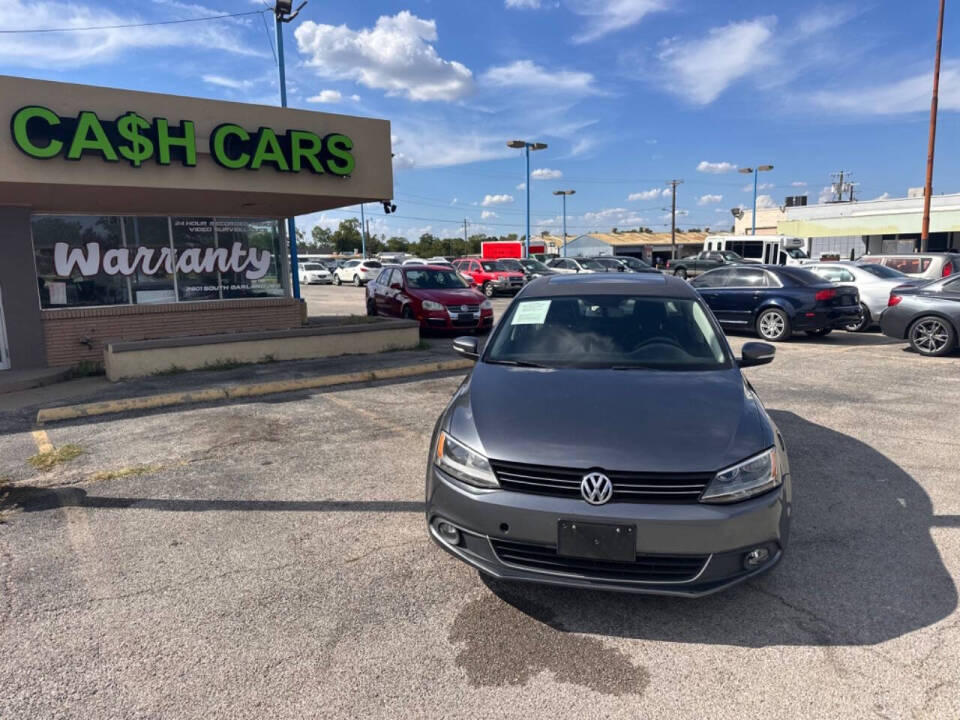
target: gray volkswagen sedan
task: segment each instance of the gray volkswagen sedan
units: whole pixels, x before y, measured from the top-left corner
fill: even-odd
[[[651,593],[696,596],[714,592],[769,569],[780,560],[787,542],[791,509],[790,471],[782,437],[739,368],[771,362],[775,348],[763,343],[747,343],[736,359],[710,311],[687,282],[663,274],[614,274],[548,276],[529,283],[515,299],[481,353],[476,337],[456,339],[455,350],[478,361],[438,420],[431,442],[426,481],[426,517],[430,536],[445,550],[490,576],[512,580]]]

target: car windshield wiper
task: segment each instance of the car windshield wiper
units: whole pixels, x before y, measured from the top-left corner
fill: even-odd
[[[503,365],[534,368],[544,368],[549,367],[544,365],[527,361],[507,360],[500,360],[488,359],[484,362],[491,364]]]
[[[610,370],[659,370],[663,369],[662,367],[650,365],[638,364],[632,364],[630,365],[620,365],[610,366]]]

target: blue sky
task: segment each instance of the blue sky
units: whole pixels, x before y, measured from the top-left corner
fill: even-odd
[[[683,178],[678,195],[681,227],[730,226],[730,208],[751,203],[750,180],[735,168],[773,163],[775,170],[761,175],[761,204],[782,204],[784,196],[805,193],[816,203],[837,169],[852,170],[860,199],[905,195],[908,187],[923,185],[937,2],[930,0],[908,3],[885,0],[836,2],[724,0],[426,0],[401,2],[312,0],[285,32],[290,104],[297,107],[386,118],[394,129],[396,214],[387,218],[377,205],[368,206],[372,232],[415,238],[427,231],[443,236],[461,234],[464,217],[471,233],[523,233],[523,157],[504,143],[514,138],[547,142],[548,149],[531,155],[536,177],[531,183],[533,233],[559,230],[560,199],[551,195],[555,189],[576,189],[568,204],[568,232],[648,226],[660,231],[669,228],[667,179]],[[270,14],[182,25],[35,35],[0,35],[0,73],[267,104],[278,103]],[[93,26],[194,17],[264,8],[263,0],[191,3],[168,0],[96,1],[0,0],[0,28]],[[960,168],[955,160],[960,128],[960,14],[947,7],[935,192],[960,192]],[[334,226],[355,208],[304,217],[300,224]]]

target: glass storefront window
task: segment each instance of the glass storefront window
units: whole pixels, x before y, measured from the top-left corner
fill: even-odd
[[[31,220],[41,306],[45,308],[205,301],[229,298],[283,297],[285,288],[280,269],[282,246],[277,221],[257,219],[184,217],[139,217],[35,215]]]

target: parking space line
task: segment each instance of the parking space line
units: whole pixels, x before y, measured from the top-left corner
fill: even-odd
[[[36,445],[39,454],[45,454],[53,452],[54,448],[45,430],[35,430],[31,433]]]

